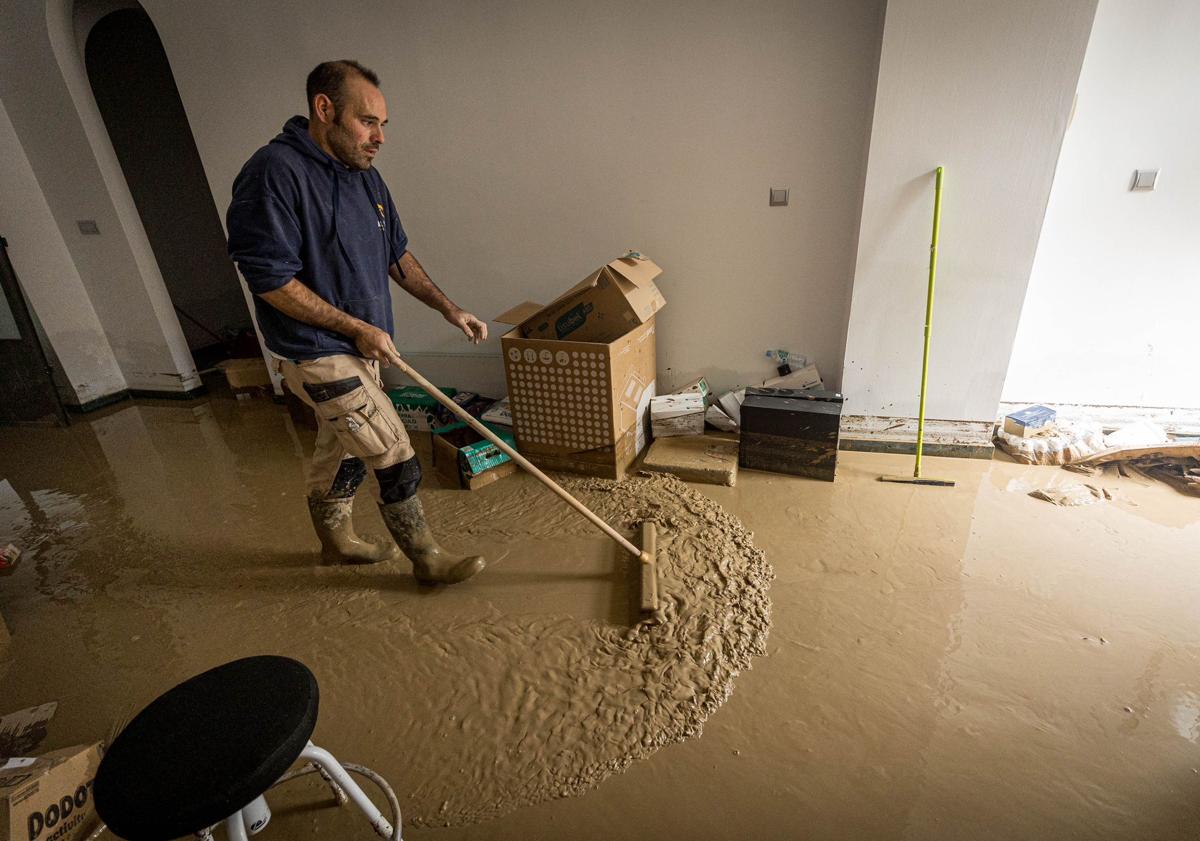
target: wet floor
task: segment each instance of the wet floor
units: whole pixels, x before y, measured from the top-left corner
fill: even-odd
[[[843,452],[835,485],[743,471],[736,487],[690,486],[740,519],[775,570],[767,648],[732,682],[732,695],[705,721],[702,735],[662,747],[593,786],[470,822],[471,764],[484,750],[503,751],[502,737],[440,750],[435,740],[417,741],[401,700],[421,668],[402,643],[430,645],[470,627],[562,628],[622,628],[631,587],[603,540],[571,525],[552,541],[539,529],[523,530],[520,511],[501,520],[471,515],[537,489],[517,476],[471,494],[428,487],[427,506],[443,531],[461,522],[453,549],[483,544],[498,553],[494,567],[461,588],[418,589],[400,568],[314,568],[317,546],[303,505],[302,456],[312,437],[269,401],[216,398],[192,404],[123,405],[65,429],[0,429],[0,543],[14,542],[26,551],[16,572],[0,579],[0,609],[13,638],[0,653],[0,712],[59,700],[46,749],[99,739],[172,683],[232,657],[271,650],[318,664],[323,706],[316,739],[345,760],[365,763],[408,786],[399,799],[420,814],[434,784],[464,767],[449,828],[412,828],[411,838],[1065,838],[1194,839],[1200,811],[1200,501],[1133,478],[1106,480],[1116,499],[1067,509],[1027,496],[1036,487],[1079,479],[1064,471],[992,461],[929,459],[926,473],[956,479],[953,489],[881,484],[875,477],[907,469],[905,457]],[[365,825],[329,806],[311,776],[280,792],[269,837],[373,837]],[[365,531],[382,529],[372,505],[361,504],[358,518]]]

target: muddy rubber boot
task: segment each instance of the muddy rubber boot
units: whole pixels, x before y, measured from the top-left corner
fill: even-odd
[[[413,564],[413,574],[419,582],[429,584],[436,583],[451,584],[465,581],[484,569],[486,565],[484,558],[477,555],[464,556],[450,553],[439,546],[426,522],[419,497],[413,496],[401,501],[380,505],[384,520],[400,548]]]
[[[369,564],[389,560],[398,560],[401,556],[398,548],[389,538],[378,542],[357,536],[352,521],[352,498],[322,499],[309,497],[308,504],[314,527],[321,542],[323,562],[333,564]]]

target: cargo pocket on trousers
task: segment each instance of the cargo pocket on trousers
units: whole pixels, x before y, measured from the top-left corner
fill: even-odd
[[[399,439],[399,431],[385,412],[381,410],[357,376],[329,383],[305,383],[303,387],[315,404],[318,415],[332,426],[339,440],[350,455],[361,457],[379,456],[391,449]]]

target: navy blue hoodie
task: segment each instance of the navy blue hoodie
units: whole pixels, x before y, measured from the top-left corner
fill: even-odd
[[[332,306],[392,334],[393,328],[388,269],[407,250],[407,239],[389,192],[377,170],[353,171],[320,149],[308,133],[308,119],[297,115],[287,122],[280,134],[250,158],[235,180],[227,220],[230,253],[255,297],[256,316],[267,347],[278,355],[298,361],[334,354],[360,354],[349,337],[292,319],[257,296],[287,284],[294,276]]]

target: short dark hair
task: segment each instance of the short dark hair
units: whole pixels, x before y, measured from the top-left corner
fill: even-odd
[[[354,60],[336,60],[321,63],[312,70],[306,79],[306,92],[310,116],[313,112],[313,105],[316,94],[325,94],[333,104],[336,112],[341,112],[345,101],[346,80],[353,75],[365,79],[376,87],[380,87],[378,76],[371,70]]]

